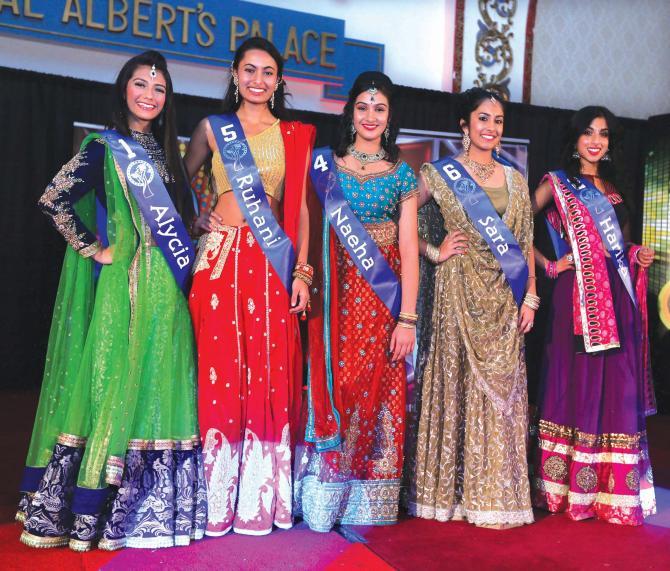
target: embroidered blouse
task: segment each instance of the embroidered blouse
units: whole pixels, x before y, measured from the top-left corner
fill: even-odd
[[[361,176],[345,167],[337,165],[338,174],[342,190],[353,211],[362,223],[379,223],[393,220],[397,212],[399,203],[418,194],[417,179],[412,169],[407,163],[398,161],[394,166],[384,172],[368,174]]]
[[[278,119],[272,126],[257,134],[247,138],[248,143],[260,176],[266,194],[280,202],[283,198],[285,174],[285,157],[283,141],[280,128],[280,123]],[[233,191],[218,149],[212,155],[212,169],[218,196]]]
[[[92,256],[100,247],[100,243],[96,235],[86,227],[77,214],[74,207],[77,201],[90,191],[95,191],[97,199],[101,205],[106,206],[104,175],[105,145],[101,139],[95,139],[65,164],[47,187],[37,203],[39,207],[45,215],[49,216],[53,225],[73,249],[85,257]],[[131,130],[131,135],[145,150],[156,166],[158,173],[166,184],[174,182],[173,176],[168,172],[165,152],[153,135]]]

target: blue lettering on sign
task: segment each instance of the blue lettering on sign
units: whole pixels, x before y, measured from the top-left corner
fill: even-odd
[[[237,0],[61,0],[12,0],[0,2],[0,32],[29,36],[60,42],[135,53],[146,49],[157,49],[172,58],[213,65],[230,66],[235,49],[246,39],[253,36],[262,36],[273,42],[285,59],[285,75],[308,79],[326,84],[324,94],[327,98],[346,99],[348,88],[359,73],[365,70],[383,71],[384,48],[381,44],[346,38],[344,20]]]

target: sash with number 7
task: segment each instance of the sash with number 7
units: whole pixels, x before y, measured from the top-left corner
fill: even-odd
[[[292,275],[297,257],[292,243],[277,221],[267,199],[260,176],[241,124],[235,113],[223,115],[213,115],[208,117],[221,158],[238,205],[242,213],[258,243],[290,295],[293,280]]]
[[[528,267],[520,247],[514,236],[498,214],[489,198],[483,190],[471,177],[460,163],[450,156],[432,163],[463,207],[474,226],[488,245],[491,251],[499,263],[510,286],[516,303],[520,306],[523,302],[528,276]]]
[[[107,144],[121,170],[125,175],[125,180],[137,203],[157,245],[160,249],[179,287],[184,291],[188,286],[188,280],[193,262],[193,244],[161,178],[154,163],[142,146],[133,139],[125,136],[115,130],[107,130],[99,133]]]

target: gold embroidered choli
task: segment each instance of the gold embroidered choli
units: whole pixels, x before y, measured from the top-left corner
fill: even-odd
[[[278,119],[272,126],[257,134],[247,138],[248,144],[261,178],[265,193],[276,200],[281,201],[283,197],[285,176],[285,166],[284,147],[280,127],[280,122]],[[218,196],[233,191],[230,183],[219,152],[217,149],[213,154],[212,161],[212,171]]]
[[[434,269],[433,297],[420,303],[430,327],[419,328],[419,373],[415,419],[418,424],[415,455],[408,454],[409,511],[422,517],[447,520],[459,515],[476,524],[529,523],[533,521],[527,472],[526,441],[527,380],[523,351],[523,336],[517,331],[518,309],[500,266],[487,244],[466,214],[461,204],[432,165],[424,165],[421,169],[440,211],[446,232],[461,231],[468,239],[468,253],[452,257]],[[487,189],[497,210],[504,212],[501,217],[516,238],[526,259],[532,245],[533,223],[527,183],[521,174],[505,166],[506,189]]]

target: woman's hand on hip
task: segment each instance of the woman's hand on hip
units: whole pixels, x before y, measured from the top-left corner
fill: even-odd
[[[113,260],[113,250],[111,246],[99,249],[92,257],[95,261],[103,265],[108,265],[112,264]]]
[[[440,245],[439,248],[439,262],[441,263],[447,260],[454,255],[461,255],[466,253],[468,248],[468,240],[464,233],[459,231],[453,231],[448,234]]]

